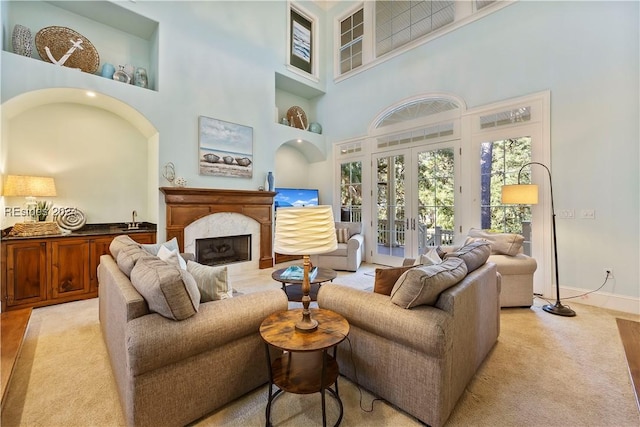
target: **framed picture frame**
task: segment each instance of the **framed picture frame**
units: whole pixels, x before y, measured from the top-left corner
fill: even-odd
[[[315,76],[316,65],[315,62],[316,55],[315,48],[315,21],[310,14],[304,12],[298,8],[290,6],[289,11],[289,44],[288,48],[289,56],[289,65],[311,75]]]
[[[198,121],[199,131],[199,174],[203,175],[246,178],[252,178],[253,166],[253,128],[238,124],[204,116],[200,116]]]

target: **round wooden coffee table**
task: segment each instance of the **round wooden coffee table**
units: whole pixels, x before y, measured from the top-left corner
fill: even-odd
[[[289,301],[296,302],[301,302],[302,294],[301,288],[302,280],[296,280],[289,278],[282,278],[281,276],[287,268],[283,268],[275,271],[271,274],[273,279],[282,283],[282,288],[287,296]],[[317,293],[322,283],[326,282],[330,282],[337,277],[337,271],[327,268],[317,267],[317,273],[314,278],[310,279],[310,284],[311,288],[310,293],[311,300],[314,301],[317,299]]]
[[[336,346],[345,339],[349,332],[349,325],[346,319],[333,311],[322,309],[310,309],[312,318],[318,321],[318,328],[310,333],[296,330],[295,325],[302,317],[302,308],[275,313],[267,317],[260,326],[260,333],[265,343],[269,375],[268,401],[266,409],[266,425],[271,426],[271,407],[274,399],[283,392],[302,394],[321,393],[323,426],[326,426],[325,389],[335,398],[339,406],[339,416],[335,426],[339,425],[343,416],[343,406],[338,390],[339,367],[336,358]],[[270,345],[283,351],[282,355],[271,362]],[[333,348],[333,356],[328,354],[329,348]],[[273,385],[279,387],[274,393]],[[334,390],[330,387],[334,384]]]

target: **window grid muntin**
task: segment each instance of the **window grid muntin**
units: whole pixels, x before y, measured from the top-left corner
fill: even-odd
[[[454,122],[447,122],[407,132],[379,138],[377,140],[377,148],[387,148],[397,146],[401,146],[405,144],[412,144],[430,140],[446,136],[450,136],[454,134]]]
[[[519,172],[522,165],[531,162],[531,147],[532,138],[528,136],[483,142],[481,146],[481,167],[480,186],[489,185],[489,203],[486,203],[483,190],[481,187],[480,207],[482,228],[489,228],[496,232],[518,233],[530,239],[530,226],[532,214],[530,205],[506,205],[501,203],[500,190],[503,185],[517,184]],[[531,182],[530,166],[525,168],[520,176],[520,183],[527,184]],[[484,168],[482,162],[488,160],[485,150],[492,145],[490,165]],[[525,253],[530,255],[531,251],[529,239],[524,244]],[[490,224],[486,223],[488,218]]]
[[[361,153],[363,149],[363,141],[355,141],[357,142],[346,143],[339,145],[338,150],[338,156],[349,156],[355,154]]]
[[[457,102],[444,98],[430,98],[428,99],[418,99],[408,103],[405,103],[398,107],[388,112],[381,118],[377,122],[375,126],[377,128],[421,117],[425,117],[453,110],[461,108]]]
[[[434,1],[424,0],[415,2],[399,1],[375,1],[375,23],[376,45],[376,56],[378,57],[436,30],[455,21],[455,1]]]
[[[340,203],[341,221],[361,222],[362,218],[362,161],[357,160],[340,163]]]
[[[339,50],[340,62],[340,73],[342,74],[352,70],[363,64],[362,55],[362,46],[364,34],[364,9],[361,8],[340,22],[340,41],[341,46]]]
[[[526,106],[482,116],[480,116],[480,128],[483,129],[497,127],[530,121],[532,120],[531,110],[531,106]]]
[[[451,242],[447,240],[443,243],[442,236],[454,236],[455,216],[455,153],[453,147],[420,152],[418,158],[418,213],[419,241],[419,252],[422,253],[428,247]],[[441,238],[439,242],[436,237]]]
[[[476,10],[479,10],[495,2],[495,0],[476,0],[475,2]]]

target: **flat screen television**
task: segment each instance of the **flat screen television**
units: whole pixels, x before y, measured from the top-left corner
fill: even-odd
[[[280,207],[293,207],[316,206],[318,205],[319,198],[317,189],[306,189],[280,188],[276,187],[275,190],[276,194],[274,198],[274,203],[276,210]]]

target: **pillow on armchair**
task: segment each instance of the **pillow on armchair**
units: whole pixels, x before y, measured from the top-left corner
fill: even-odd
[[[468,235],[465,245],[474,241],[483,240],[489,242],[491,246],[491,254],[500,254],[514,256],[522,251],[522,245],[524,241],[524,237],[521,235],[513,233],[496,233],[485,230],[471,228]]]
[[[362,222],[335,222],[336,230],[336,237],[338,237],[338,243],[347,243],[345,242],[340,242],[340,236],[348,236],[347,240],[355,234],[362,234]],[[346,229],[347,231],[342,231]]]

